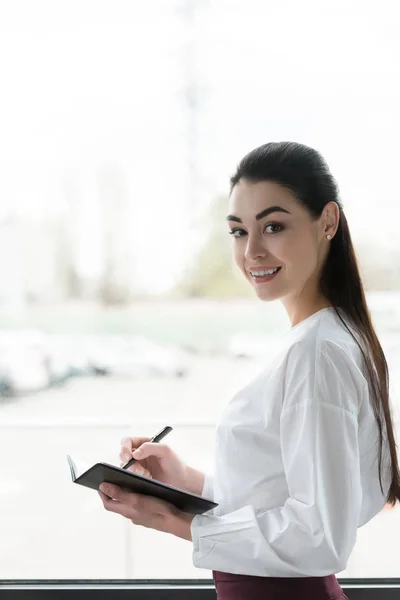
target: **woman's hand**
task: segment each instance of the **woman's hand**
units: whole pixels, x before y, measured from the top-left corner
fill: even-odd
[[[120,453],[121,467],[125,464],[133,457],[138,461],[130,466],[128,470],[144,476],[152,478],[195,494],[201,495],[204,482],[204,474],[186,465],[174,451],[167,445],[160,443],[153,443],[149,442],[150,438],[138,437],[126,437],[121,440],[121,449]]]
[[[100,484],[99,494],[106,510],[119,514],[130,520],[134,525],[139,525],[172,534],[183,539],[192,541],[190,525],[193,519],[193,515],[181,511],[171,504],[163,500],[153,497],[126,491],[117,486],[107,483]]]

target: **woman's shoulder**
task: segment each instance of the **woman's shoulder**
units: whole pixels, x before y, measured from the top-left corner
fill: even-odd
[[[291,340],[289,340],[288,348],[288,352],[294,354],[306,355],[318,362],[323,362],[330,359],[344,360],[347,364],[355,361],[359,363],[362,355],[358,341],[358,337],[356,332],[347,319],[342,315],[342,320],[333,309],[322,314],[320,319]]]
[[[361,350],[356,340],[346,326],[354,333],[348,321],[345,325],[333,310],[324,312],[319,318],[301,328],[295,328],[292,335],[285,336],[285,344],[281,349],[274,366],[280,371],[282,377],[287,381],[306,378],[312,379],[316,382],[337,378],[350,382],[358,387],[363,387],[366,383],[363,358]]]

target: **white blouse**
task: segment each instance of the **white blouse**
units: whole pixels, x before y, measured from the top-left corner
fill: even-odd
[[[294,327],[284,336],[273,360],[254,381],[237,393],[227,405],[216,431],[214,474],[206,476],[202,494],[217,501],[219,506],[203,515],[196,515],[192,522],[193,562],[196,567],[238,574],[284,577],[321,576],[338,573],[345,569],[356,540],[357,528],[365,524],[383,508],[391,480],[388,444],[385,437],[382,472],[384,496],[380,488],[378,473],[378,430],[369,397],[369,392],[360,349],[330,306],[317,312]]]

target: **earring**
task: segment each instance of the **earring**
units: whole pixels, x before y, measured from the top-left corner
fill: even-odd
[[[328,240],[331,240],[332,238],[333,237],[329,234],[326,236]]]

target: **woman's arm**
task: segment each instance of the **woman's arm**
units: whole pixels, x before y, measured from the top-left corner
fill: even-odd
[[[194,545],[193,560],[196,567],[235,573],[243,573],[262,576],[321,576],[339,572],[345,568],[356,538],[361,502],[361,491],[356,420],[354,416],[340,410],[325,406],[319,407],[317,401],[309,400],[282,416],[282,452],[290,495],[284,505],[267,511],[256,511],[250,506],[246,506],[232,513],[221,516],[196,515],[191,524],[191,532]]]
[[[106,510],[119,514],[128,519],[134,524],[158,530],[191,541],[191,523],[194,515],[178,510],[174,505],[157,498],[129,492],[115,485],[105,483],[100,486],[99,494]],[[190,467],[186,467],[184,490],[212,499],[212,478],[202,472]]]
[[[191,533],[194,546],[193,557],[194,565],[201,568],[263,576],[321,576],[339,572],[344,569],[355,542],[360,513],[362,496],[358,439],[358,391],[343,361],[343,356],[337,356],[337,350],[320,352],[314,369],[321,377],[304,376],[307,368],[304,352],[300,353],[290,372],[295,384],[288,387],[281,416],[280,432],[282,459],[290,496],[284,505],[270,510],[256,510],[250,505],[223,516],[197,515],[191,522]]]
[[[205,473],[188,466],[187,471],[186,478],[187,484],[185,488],[188,492],[203,496],[211,500],[213,499],[213,479],[211,475]]]

